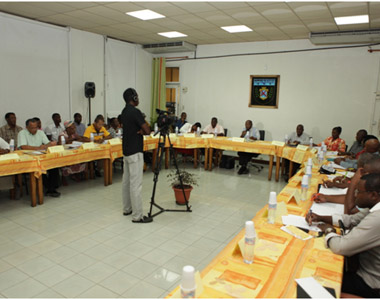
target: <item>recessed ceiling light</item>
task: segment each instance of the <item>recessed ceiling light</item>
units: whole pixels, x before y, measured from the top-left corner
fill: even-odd
[[[164,36],[170,38],[185,37],[188,35],[175,31],[171,31],[173,32],[166,32],[158,33],[159,35]]]
[[[165,18],[165,16],[155,12],[148,9],[144,10],[142,10],[130,12],[126,12],[126,14],[144,20],[148,20],[161,18]]]
[[[337,25],[343,25],[354,24],[358,24],[369,23],[369,19],[368,15],[358,15],[356,16],[338,17],[336,17],[334,18]]]
[[[229,26],[221,27],[222,29],[231,33],[246,32],[252,31],[252,29],[244,25],[238,25],[236,26]]]

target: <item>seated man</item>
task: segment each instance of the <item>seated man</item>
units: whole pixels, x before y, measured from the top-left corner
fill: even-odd
[[[45,133],[49,140],[57,142],[59,136],[65,129],[61,124],[61,116],[57,113],[52,114],[53,124],[48,125],[45,129]]]
[[[357,196],[355,201],[357,206],[361,208],[366,208],[367,210],[359,212],[353,215],[345,215],[321,216],[314,214],[308,214],[306,219],[309,224],[322,221],[326,223],[319,226],[325,234],[325,244],[332,252],[349,257],[354,255],[358,255],[358,269],[345,271],[343,275],[342,287],[341,292],[351,294],[366,298],[380,298],[380,174],[368,174],[361,177],[356,189]],[[344,235],[337,235],[334,227],[330,225],[339,226],[339,221],[342,221],[345,228],[350,228],[350,231]]]
[[[296,127],[296,131],[291,133],[289,136],[288,144],[297,145],[299,144],[304,145],[309,145],[310,141],[310,137],[308,134],[304,133],[304,127],[301,123]],[[293,176],[298,170],[301,164],[293,163],[293,169],[292,174],[289,174],[289,164],[290,164],[289,160],[285,159],[284,161],[285,165],[285,171],[284,180],[287,182],[289,178]]]
[[[117,132],[120,128],[119,122],[117,118],[116,117],[112,117],[114,118],[111,118],[110,123],[110,129],[109,127],[108,131],[110,134],[112,138],[116,138],[117,136]]]
[[[359,158],[361,154],[365,153],[378,154],[380,144],[377,138],[373,136],[373,138],[369,139],[365,142],[363,151],[359,152],[357,155],[358,159]],[[350,169],[350,168],[357,169],[357,157],[356,159],[342,158],[337,158],[333,161],[337,164],[341,165],[343,168]]]
[[[8,112],[5,116],[5,117],[7,124],[1,127],[0,130],[0,137],[4,140],[9,144],[12,138],[14,141],[14,148],[17,149],[17,138],[18,134],[22,129],[22,127],[18,126],[16,123],[16,117],[15,113],[11,112]]]
[[[75,113],[74,116],[74,120],[76,128],[76,132],[79,136],[83,136],[86,129],[86,126],[82,123],[82,115],[79,113]]]
[[[108,131],[104,128],[104,118],[102,115],[98,115],[95,119],[93,124],[87,127],[86,131],[85,129],[84,137],[87,138],[91,139],[91,135],[93,135],[94,141],[96,143],[102,144],[105,140],[111,139],[112,137]],[[95,175],[99,177],[103,176],[99,173],[103,166],[103,161],[97,161],[96,164],[95,171]]]
[[[248,168],[247,167],[248,162],[250,161],[252,157],[257,157],[258,155],[259,154],[244,152],[238,152],[239,159],[239,163],[241,166],[238,172],[239,175],[244,174],[248,174],[249,172]],[[245,122],[245,128],[243,129],[240,138],[244,138],[248,132],[249,138],[251,140],[256,140],[260,139],[260,134],[256,127],[253,127],[253,123],[250,119]]]
[[[302,124],[298,124],[296,128],[296,132],[292,132],[289,137],[288,144],[292,144],[299,145],[297,144],[305,145],[309,145],[310,140],[310,136],[308,134],[304,133],[304,127]]]
[[[0,179],[0,190],[13,190],[14,186],[13,188],[12,176],[1,176]],[[0,137],[0,155],[6,154],[9,153],[10,146],[9,145],[5,140]],[[12,191],[11,194],[12,196]]]
[[[181,130],[182,126],[184,126],[187,122],[187,115],[184,111],[183,113],[182,111],[180,119],[176,122],[174,127],[178,127],[178,130]]]
[[[358,153],[363,150],[364,146],[364,140],[367,135],[367,131],[363,129],[360,129],[356,134],[356,140],[348,151],[349,152],[340,152],[337,154],[341,155],[345,155],[354,156]]]
[[[203,131],[202,130],[201,134],[215,134],[218,136],[224,136],[224,130],[222,126],[218,124],[218,121],[216,117],[213,117],[211,120],[211,124],[207,125]]]
[[[344,212],[347,214],[353,214],[358,212],[358,209],[355,205],[355,192],[356,186],[362,176],[368,174],[376,173],[380,173],[380,156],[366,153],[359,158],[358,163],[358,169],[353,177],[349,181],[347,192],[345,195],[332,195],[316,194],[314,197],[314,201],[318,203],[328,202],[344,204]]]
[[[96,143],[103,143],[105,139],[106,140],[111,139],[112,137],[109,132],[105,129],[104,124],[104,118],[102,115],[98,115],[95,119],[93,124],[87,127],[83,136],[87,138],[91,138],[91,132],[93,135],[95,144]]]
[[[25,150],[46,150],[49,146],[54,146],[58,143],[54,141],[50,142],[43,131],[38,130],[37,123],[35,119],[28,119],[26,122],[26,129],[19,132],[18,139],[18,145],[20,149]],[[44,180],[43,180],[46,190],[46,196],[59,197],[60,193],[56,191],[59,185],[59,168],[47,170],[47,175],[43,175]]]

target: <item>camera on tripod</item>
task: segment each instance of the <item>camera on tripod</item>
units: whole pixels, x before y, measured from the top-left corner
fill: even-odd
[[[158,114],[157,123],[158,127],[162,129],[163,128],[169,128],[170,125],[174,123],[174,117],[169,115],[169,112],[164,110],[156,109],[156,113]]]

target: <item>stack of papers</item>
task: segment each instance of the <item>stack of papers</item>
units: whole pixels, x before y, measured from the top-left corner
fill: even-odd
[[[330,165],[335,169],[346,169],[346,168],[333,162],[331,162]]]
[[[341,215],[344,214],[344,206],[343,204],[331,203],[314,203],[311,208],[312,212],[319,215],[330,216],[334,215],[335,214]]]
[[[326,188],[321,185],[320,190],[319,188],[319,193],[326,195],[346,195],[347,193],[348,188],[344,188],[344,189],[333,187],[335,188]]]
[[[313,231],[320,231],[322,230],[317,227],[318,226],[312,225],[311,226],[306,222],[305,217],[289,214],[291,215],[286,216],[282,216],[282,221],[284,225],[292,225],[299,228],[307,229]]]

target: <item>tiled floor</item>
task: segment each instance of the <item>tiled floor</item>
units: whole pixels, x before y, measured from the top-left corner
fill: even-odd
[[[118,298],[162,298],[178,284],[182,267],[188,263],[201,271],[243,227],[246,220],[252,219],[255,214],[267,201],[269,192],[273,190],[278,192],[285,186],[284,182],[267,181],[268,167],[259,174],[254,171],[248,175],[237,176],[236,170],[215,169],[211,172],[192,168],[191,164],[181,165],[199,175],[199,186],[192,191],[190,202],[193,212],[165,212],[154,218],[154,222],[149,224],[132,224],[130,216],[123,216],[121,205],[121,170],[116,170],[113,185],[104,188],[102,178],[81,183],[69,182],[69,186],[58,189],[62,194],[60,198],[45,197],[45,204],[34,208],[30,207],[30,199],[26,196],[18,200],[9,200],[7,191],[0,191],[0,297],[19,298]],[[167,170],[161,170],[157,187],[156,202],[165,208],[176,208],[173,192],[166,179]],[[153,184],[153,172],[147,171],[144,175],[143,189],[144,211],[148,212]]]

